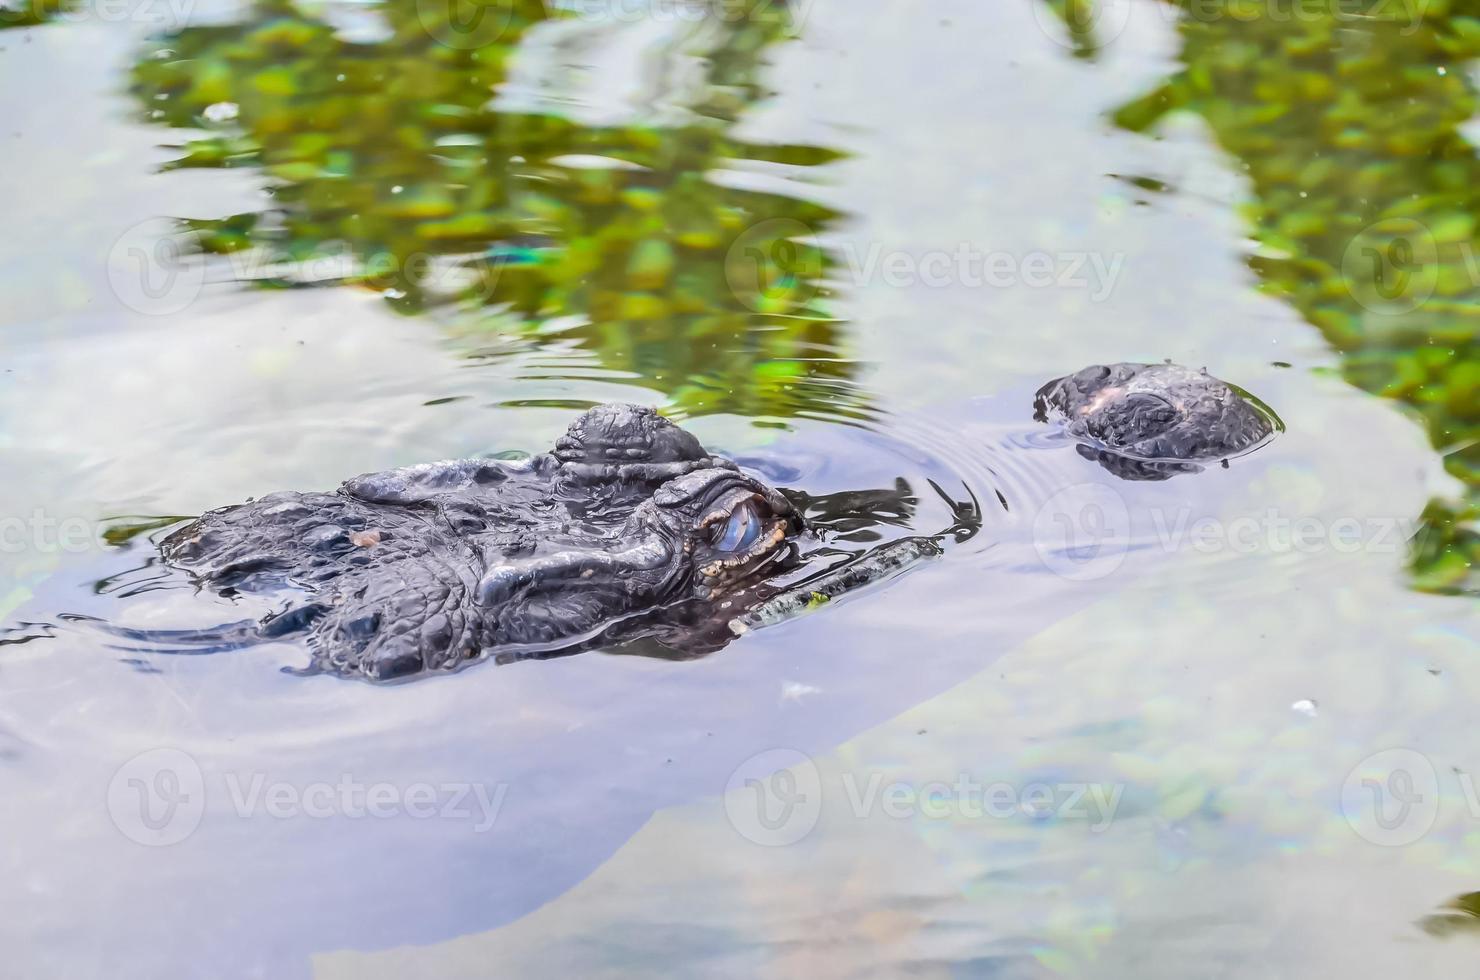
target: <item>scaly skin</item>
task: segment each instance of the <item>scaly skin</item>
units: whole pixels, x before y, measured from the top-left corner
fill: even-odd
[[[1092,366],[1044,385],[1035,398],[1035,420],[1060,423],[1068,435],[1079,443],[1079,452],[1122,478],[1134,480],[1163,480],[1179,473],[1197,472],[1204,463],[1231,458],[1255,447],[1272,435],[1279,422],[1229,385],[1205,373],[1172,364],[1119,363]]]
[[[306,632],[317,668],[379,681],[456,667],[489,654],[536,655],[588,641],[624,618],[685,599],[713,600],[785,555],[802,522],[785,497],[704,450],[698,441],[649,409],[617,404],[592,409],[577,420],[551,453],[516,463],[478,459],[429,464],[358,477],[333,493],[276,493],[252,502],[211,512],[171,535],[162,546],[167,561],[191,571],[203,586],[222,593],[291,590],[296,601],[261,625],[266,636]]]

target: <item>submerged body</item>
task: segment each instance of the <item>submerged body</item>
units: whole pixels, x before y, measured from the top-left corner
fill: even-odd
[[[1079,452],[1124,479],[1161,480],[1177,474],[1201,470],[1203,464],[1228,459],[1258,447],[1278,429],[1278,420],[1248,395],[1211,375],[1174,364],[1121,363],[1092,366],[1044,385],[1035,395],[1035,420],[1060,423],[1067,434],[1079,443]]]

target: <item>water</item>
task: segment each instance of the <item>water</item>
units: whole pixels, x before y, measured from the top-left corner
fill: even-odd
[[[6,156],[0,445],[7,461],[0,594],[6,625],[76,612],[137,629],[218,623],[240,607],[138,579],[127,599],[94,586],[148,560],[148,524],[279,489],[332,487],[352,474],[438,458],[546,449],[580,407],[620,398],[660,404],[706,442],[777,482],[819,494],[908,481],[920,504],[900,533],[937,533],[953,516],[928,483],[981,506],[981,530],[900,578],[687,662],[596,652],[383,688],[283,673],[305,654],[284,643],[208,657],[137,655],[78,627],[0,649],[0,924],[8,960],[20,976],[480,976],[528,971],[843,974],[1234,976],[1463,970],[1474,958],[1463,899],[1480,877],[1469,708],[1480,689],[1473,601],[1447,556],[1465,548],[1466,347],[1449,343],[1463,289],[1412,329],[1450,345],[1452,366],[1406,394],[1369,381],[1373,350],[1409,357],[1400,330],[1368,343],[1335,333],[1322,304],[1362,312],[1359,300],[1280,298],[1311,274],[1246,261],[1276,247],[1337,266],[1323,232],[1251,224],[1249,201],[1291,210],[1254,129],[1225,140],[1219,101],[1146,136],[1115,126],[1110,116],[1164,83],[1205,37],[1149,4],[1077,54],[1048,6],[956,4],[870,11],[819,0],[740,21],[642,17],[567,20],[525,3],[476,47],[428,43],[413,4],[197,5],[179,38],[94,15],[0,34]],[[1149,485],[1120,482],[1030,421],[1036,385],[1090,362],[1164,358],[1209,369],[1274,405],[1289,431],[1231,467]],[[1408,541],[1445,509],[1462,516],[1427,558]],[[1437,119],[1460,115],[1467,96],[1419,90]],[[169,252],[179,228],[186,218],[206,259]],[[131,810],[140,790],[184,809]],[[1429,65],[1432,50],[1398,47],[1400,64]]]

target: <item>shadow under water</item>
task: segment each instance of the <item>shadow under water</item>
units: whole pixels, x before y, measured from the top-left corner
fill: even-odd
[[[825,282],[832,261],[816,239],[837,214],[807,198],[806,175],[838,155],[825,147],[747,143],[732,132],[744,113],[767,94],[760,79],[765,51],[791,36],[790,9],[771,3],[738,17],[700,5],[683,17],[607,20],[574,17],[533,0],[438,5],[394,0],[368,8],[258,0],[233,24],[189,27],[151,43],[133,68],[133,91],[149,122],[191,131],[167,168],[254,168],[266,178],[269,200],[261,209],[220,218],[181,218],[185,247],[206,253],[217,277],[278,287],[355,283],[379,290],[396,309],[412,314],[436,307],[473,348],[496,348],[512,334],[537,344],[573,345],[615,378],[665,393],[671,415],[735,412],[746,416],[862,418],[869,400],[851,381],[855,365],[844,355],[841,326],[828,315]],[[636,48],[644,70],[604,66]]]

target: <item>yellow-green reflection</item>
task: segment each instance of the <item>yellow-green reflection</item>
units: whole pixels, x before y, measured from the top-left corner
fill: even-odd
[[[1420,919],[1418,924],[1425,932],[1437,937],[1446,937],[1460,935],[1474,935],[1480,932],[1480,892],[1472,892],[1459,895],[1446,902],[1441,910]]]
[[[395,0],[355,10],[361,22],[348,32],[332,6],[261,0],[237,24],[192,27],[158,41],[133,68],[134,91],[152,122],[206,130],[186,141],[172,167],[254,167],[269,177],[272,206],[258,212],[185,223],[207,252],[226,255],[239,278],[270,282],[359,282],[381,289],[404,312],[450,303],[481,312],[485,330],[557,331],[615,373],[668,395],[677,414],[731,411],[751,416],[855,415],[866,411],[821,290],[829,261],[814,237],[836,216],[828,208],[785,193],[744,189],[733,171],[767,166],[775,173],[803,172],[836,156],[822,147],[744,143],[731,132],[743,111],[765,93],[758,82],[762,52],[789,35],[785,5],[767,0],[748,10],[707,4],[645,21],[668,28],[654,67],[655,90],[623,108],[621,124],[582,124],[591,106],[561,105],[560,83],[588,44],[603,48],[601,31],[623,28],[562,16],[536,0]],[[531,36],[575,27],[555,40],[571,50],[540,65]]]
[[[1095,21],[1098,10],[1095,0],[1042,0],[1064,25],[1075,57],[1086,60],[1092,60],[1101,52],[1095,31]]]
[[[1243,210],[1261,246],[1249,261],[1268,290],[1292,303],[1341,352],[1344,377],[1366,391],[1402,401],[1422,418],[1449,471],[1465,483],[1463,499],[1431,501],[1413,555],[1414,584],[1431,591],[1474,593],[1480,586],[1475,564],[1480,557],[1480,329],[1480,250],[1476,234],[1480,208],[1480,160],[1460,127],[1476,114],[1476,93],[1466,69],[1480,50],[1480,2],[1465,0],[1402,3],[1383,0],[1179,0],[1182,69],[1114,114],[1118,124],[1133,131],[1149,131],[1171,112],[1201,116],[1221,145],[1243,165],[1253,196]]]
[[[44,23],[67,9],[67,0],[18,0],[18,2],[0,4],[0,29],[35,25]]]

